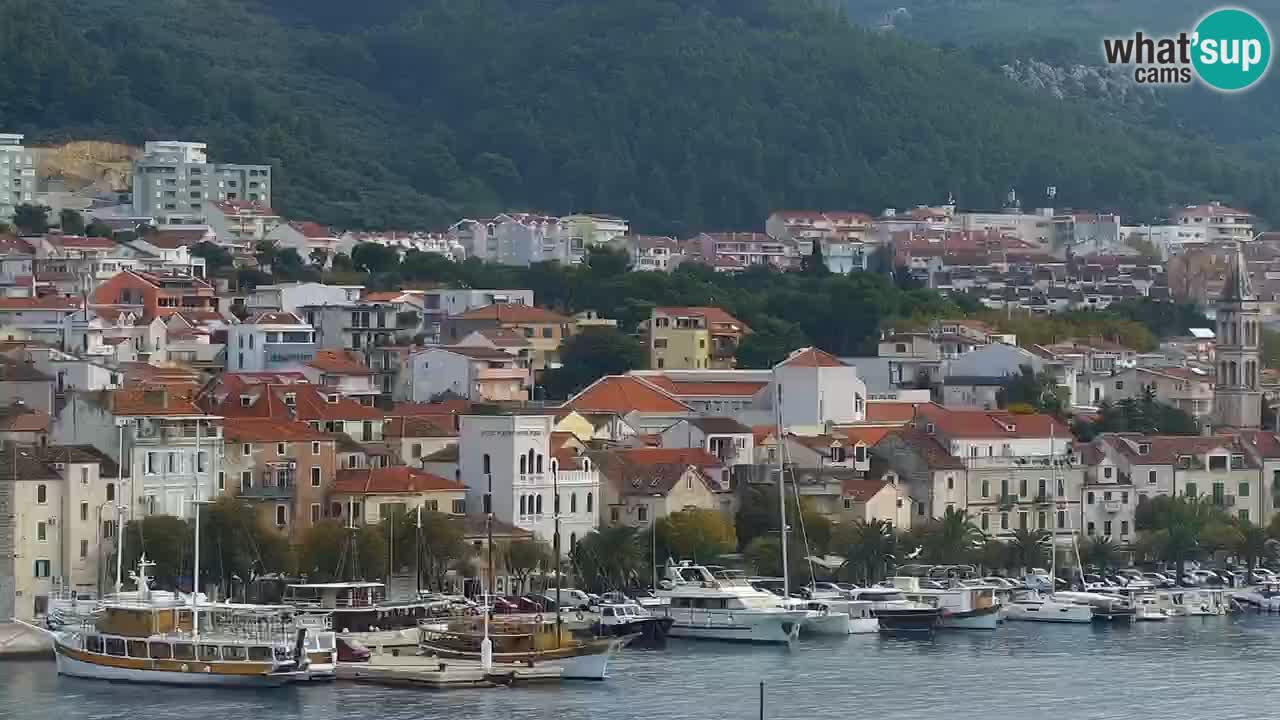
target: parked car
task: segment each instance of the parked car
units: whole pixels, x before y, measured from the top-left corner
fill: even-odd
[[[1152,572],[1142,572],[1141,576],[1158,588],[1173,588],[1176,584],[1171,578],[1163,573],[1151,571]]]
[[[1200,586],[1212,584],[1221,584],[1221,579],[1214,573],[1207,570],[1196,569],[1187,571],[1183,576],[1182,581],[1184,585],[1193,586]]]
[[[1249,572],[1249,581],[1255,584],[1261,584],[1275,582],[1277,578],[1276,574],[1270,570],[1265,568],[1256,568]]]

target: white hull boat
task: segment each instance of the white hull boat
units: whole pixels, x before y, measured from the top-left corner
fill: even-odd
[[[1056,623],[1089,624],[1093,623],[1093,610],[1092,606],[1077,603],[1057,601],[1052,599],[1033,596],[1009,601],[1007,605],[1007,620],[1014,621],[1047,622]]]
[[[123,667],[116,667],[78,660],[60,652],[56,656],[56,666],[58,674],[76,678],[147,684],[210,687],[271,688],[309,678],[306,671],[287,671],[253,676],[221,674],[193,671],[168,671],[142,670]]]
[[[736,612],[671,609],[662,611],[674,621],[668,633],[668,637],[759,643],[790,643],[795,641],[810,613],[806,611],[788,611],[780,608],[775,611],[740,611]]]

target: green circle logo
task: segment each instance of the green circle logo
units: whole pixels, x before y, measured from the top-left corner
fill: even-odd
[[[1243,90],[1255,84],[1266,74],[1270,62],[1271,44],[1269,33],[1265,25],[1251,12],[1234,8],[1223,8],[1206,15],[1196,26],[1193,36],[1192,60],[1197,73],[1203,82],[1216,89],[1229,92]]]

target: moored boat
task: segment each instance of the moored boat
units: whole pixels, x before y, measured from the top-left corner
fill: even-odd
[[[1041,595],[1034,591],[1023,591],[1013,595],[1007,604],[1006,619],[1012,621],[1019,621],[1088,624],[1093,622],[1093,608],[1089,605]]]
[[[916,576],[892,577],[893,586],[902,592],[904,599],[939,608],[939,627],[951,629],[996,629],[1000,620],[1000,607],[995,595],[996,587],[983,585],[964,585],[953,581],[948,588],[940,589],[923,587]]]
[[[634,642],[638,644],[657,645],[663,644],[674,621],[668,617],[656,616],[636,603],[604,603],[599,606],[599,619],[593,624],[592,629],[597,636],[635,636]]]
[[[652,612],[673,619],[669,632],[670,637],[768,643],[789,643],[795,640],[805,619],[814,614],[807,610],[791,610],[781,606],[781,599],[771,593],[755,589],[740,572],[722,571],[714,574],[705,567],[687,564],[669,567],[658,593],[668,603]]]
[[[468,617],[436,622],[424,621],[420,627],[420,652],[444,659],[463,659],[484,663],[483,643],[486,638],[492,643],[492,662],[555,666],[559,668],[563,679],[606,680],[609,661],[633,639],[635,635],[581,638],[561,624],[538,617],[531,619],[504,619],[499,616],[485,626],[485,618]]]

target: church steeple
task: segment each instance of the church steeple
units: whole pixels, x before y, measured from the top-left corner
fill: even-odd
[[[1256,428],[1261,424],[1262,398],[1259,385],[1261,329],[1261,315],[1257,296],[1254,294],[1242,243],[1238,243],[1232,257],[1226,283],[1217,306],[1215,414],[1219,425],[1236,428]]]

